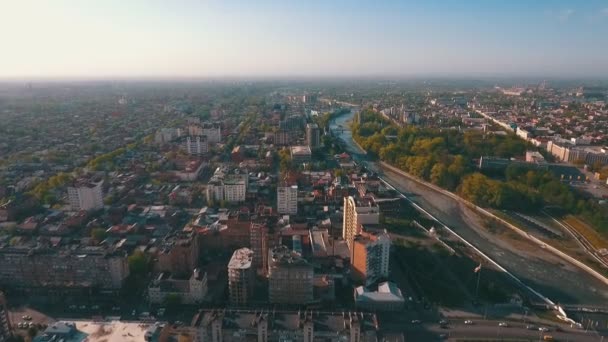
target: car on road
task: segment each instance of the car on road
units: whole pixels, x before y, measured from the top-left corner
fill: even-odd
[[[464,323],[466,325],[472,325],[474,324],[472,320],[465,320]]]
[[[413,324],[421,324],[422,322],[421,320],[415,319],[410,322]]]
[[[498,326],[501,327],[509,327],[509,325],[505,322],[499,322]]]
[[[439,324],[442,325],[447,325],[448,323],[448,321],[444,319],[443,319],[439,321]]]
[[[546,332],[550,331],[550,329],[546,327],[539,327],[538,330],[542,332]]]
[[[531,330],[537,330],[537,327],[534,325],[528,325],[527,324],[526,329]]]

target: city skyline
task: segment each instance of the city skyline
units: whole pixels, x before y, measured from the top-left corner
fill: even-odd
[[[63,0],[50,3],[27,1],[8,4],[0,17],[0,29],[8,33],[0,69],[0,79],[115,78],[313,77],[567,77],[608,78],[608,46],[601,43],[608,33],[608,2],[540,1],[529,3],[524,1],[498,2],[431,1],[426,3],[389,1],[374,3],[334,1],[328,4],[320,1],[284,3],[269,1],[253,4],[239,1],[198,3],[193,1],[161,2],[130,1],[126,4],[115,1],[100,3]]]

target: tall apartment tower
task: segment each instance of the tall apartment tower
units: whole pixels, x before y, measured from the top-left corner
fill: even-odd
[[[232,305],[243,305],[248,303],[253,294],[254,280],[255,274],[252,265],[254,252],[247,248],[242,248],[235,251],[232,256],[228,265],[229,298]]]
[[[386,231],[378,233],[373,233],[363,232],[359,235],[355,236],[351,250],[351,274],[354,280],[369,286],[378,280],[389,276],[389,262],[391,239],[387,232]]]
[[[68,199],[72,210],[94,210],[103,208],[103,190],[102,192],[103,180],[98,182],[78,182],[68,188]]]
[[[298,206],[298,185],[292,185],[290,186],[277,186],[277,210],[279,214],[290,214],[294,215],[297,214]]]
[[[313,283],[314,273],[313,266],[306,261],[300,254],[295,252],[285,246],[281,245],[274,248],[269,251],[269,269],[268,273],[269,285],[269,302],[279,304],[294,304],[301,305],[309,303],[313,300]]]
[[[184,144],[184,148],[187,154],[192,155],[201,155],[209,153],[209,145],[207,136],[189,136],[185,138]]]
[[[361,233],[361,224],[379,224],[379,208],[370,198],[360,198],[356,199],[352,196],[344,197],[343,228],[343,232],[342,236],[351,251],[352,248],[354,237]]]
[[[265,224],[255,223],[251,223],[250,230],[250,245],[254,255],[252,264],[254,268],[254,272],[259,269],[263,269],[265,273],[268,266],[268,228]]]
[[[307,143],[311,150],[320,147],[320,130],[317,124],[312,123],[308,123],[306,127],[306,133]]]

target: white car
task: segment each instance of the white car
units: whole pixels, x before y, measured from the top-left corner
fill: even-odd
[[[501,322],[497,325],[499,325],[499,327],[508,327],[509,325],[505,322]]]
[[[549,328],[545,327],[539,327],[538,330],[542,332],[548,332],[549,330]]]
[[[468,325],[472,325],[474,324],[472,320],[466,320],[465,319],[464,324]]]

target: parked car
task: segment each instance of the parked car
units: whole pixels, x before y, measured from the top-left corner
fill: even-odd
[[[472,325],[474,324],[472,320],[466,320],[465,319],[464,324],[468,325]]]
[[[509,325],[505,322],[501,322],[497,325],[499,325],[499,327],[508,327]]]

